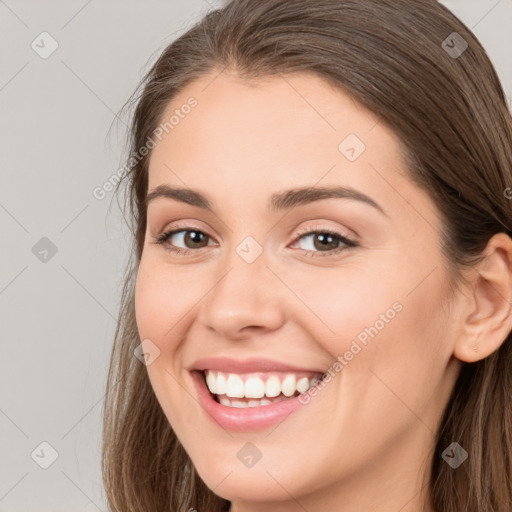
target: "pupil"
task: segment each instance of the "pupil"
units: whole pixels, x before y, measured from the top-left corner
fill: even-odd
[[[185,237],[185,242],[190,242],[193,244],[199,244],[201,243],[201,239],[204,235],[203,233],[195,231],[191,231],[187,233]]]
[[[320,234],[316,236],[320,243],[316,248],[323,248],[325,249],[328,245],[330,243],[332,244],[334,241],[334,247],[331,248],[336,248],[336,244],[335,237],[329,234]]]

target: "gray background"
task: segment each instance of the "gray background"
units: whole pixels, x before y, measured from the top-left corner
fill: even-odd
[[[120,109],[160,50],[219,2],[202,0],[174,1],[0,1],[0,130],[1,165],[0,220],[2,231],[2,256],[0,272],[2,355],[0,359],[0,512],[105,511],[100,471],[101,411],[107,368],[121,288],[122,271],[127,260],[127,231],[111,192],[99,201],[91,193],[113,175],[122,164],[123,122],[112,123]],[[512,0],[453,0],[444,2],[473,30],[488,52],[502,80],[510,102],[512,95]],[[51,42],[38,36],[45,30],[59,43],[56,51],[44,60],[31,46],[34,39],[40,52],[49,50]],[[52,462],[52,448],[40,444],[46,440],[59,456],[46,470],[39,466]],[[49,243],[40,239],[46,236],[58,251],[43,253]]]

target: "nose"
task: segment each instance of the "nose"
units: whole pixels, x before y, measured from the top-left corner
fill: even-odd
[[[260,334],[278,329],[283,323],[285,319],[284,309],[285,303],[282,284],[268,267],[264,257],[260,256],[255,262],[247,263],[235,255],[216,278],[211,290],[202,302],[202,307],[199,316],[205,328],[216,331],[218,335],[224,339],[240,339],[255,333]]]

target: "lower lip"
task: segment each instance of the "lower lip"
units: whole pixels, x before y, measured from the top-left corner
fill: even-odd
[[[211,419],[224,429],[232,431],[247,431],[263,429],[280,423],[289,415],[303,406],[299,400],[299,397],[290,398],[273,404],[262,406],[239,408],[224,406],[216,401],[206,386],[202,372],[192,370],[191,374],[198,392],[199,402]]]

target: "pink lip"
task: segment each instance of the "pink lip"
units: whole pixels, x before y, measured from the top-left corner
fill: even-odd
[[[211,357],[198,360],[190,367],[190,370],[203,370],[207,369],[233,373],[243,373],[281,371],[312,373],[317,373],[322,374],[324,370],[313,369],[290,365],[276,361],[265,359],[261,359],[255,358],[242,360],[225,357]]]
[[[233,431],[252,431],[266,428],[278,424],[286,419],[286,417],[302,407],[307,408],[302,405],[298,397],[292,398],[273,404],[264,406],[241,408],[236,408],[222,405],[216,401],[208,389],[201,371],[196,370],[190,372],[198,393],[199,402],[209,417],[217,424],[226,430]],[[248,367],[244,365],[244,370]],[[257,368],[261,369],[261,365]]]

